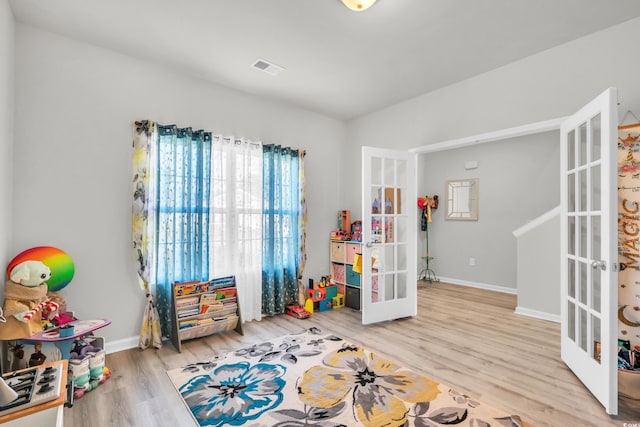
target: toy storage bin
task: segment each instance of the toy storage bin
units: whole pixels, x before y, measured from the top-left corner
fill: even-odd
[[[346,246],[346,263],[349,264],[354,264],[354,258],[355,254],[360,252],[361,250],[361,245],[358,243],[347,243]]]
[[[340,264],[332,263],[331,266],[331,276],[333,281],[336,282],[344,283],[345,281],[345,266],[344,264]]]
[[[343,242],[331,242],[330,255],[330,260],[333,262],[337,262],[342,263],[345,261],[346,253],[346,244]]]
[[[348,264],[346,266],[346,283],[350,285],[359,287],[360,285],[360,274],[354,271],[353,270],[353,266]]]
[[[346,287],[345,303],[347,307],[357,310],[360,310],[360,289],[352,287]]]

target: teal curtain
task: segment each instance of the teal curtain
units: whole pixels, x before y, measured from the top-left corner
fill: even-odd
[[[284,313],[286,305],[297,302],[297,278],[299,263],[299,239],[300,229],[299,225],[300,203],[300,164],[299,151],[277,145],[263,145],[263,240],[262,271],[262,313],[268,316]]]
[[[172,300],[171,294],[173,282],[200,280],[209,280],[209,212],[211,161],[211,133],[200,130],[194,131],[190,128],[178,128],[174,125],[158,125],[157,171],[158,169],[157,202],[156,258],[155,275],[157,308],[161,320],[163,336],[171,336],[174,322],[171,306]]]

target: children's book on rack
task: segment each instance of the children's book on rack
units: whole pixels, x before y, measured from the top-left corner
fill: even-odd
[[[242,329],[235,276],[228,276],[204,281],[191,281],[174,283],[172,292],[175,317],[173,332],[173,342],[179,352],[183,341],[233,329],[242,335]]]

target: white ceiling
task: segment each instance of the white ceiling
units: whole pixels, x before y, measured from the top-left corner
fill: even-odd
[[[640,15],[640,0],[380,0],[366,12],[351,12],[337,0],[9,0],[17,21],[42,28],[93,44],[168,66],[193,76],[267,98],[286,102],[336,118],[348,120],[496,68],[530,55],[633,18]],[[271,76],[250,67],[260,57],[286,68],[278,77]]]

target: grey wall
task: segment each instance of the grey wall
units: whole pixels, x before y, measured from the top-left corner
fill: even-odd
[[[640,80],[636,71],[640,65],[640,57],[627,54],[636,51],[640,41],[640,17],[543,52],[486,73],[356,119],[348,123],[345,157],[350,159],[351,167],[343,169],[345,182],[359,182],[361,174],[360,165],[361,146],[412,148],[452,139],[570,115],[610,86],[618,87],[620,118],[629,108],[639,114],[640,108]],[[350,185],[341,192],[341,207],[352,210],[352,218],[361,217],[360,188]],[[495,269],[496,274],[488,273],[475,279],[489,284],[506,283],[499,270]],[[462,268],[461,277],[471,277]],[[509,281],[513,281],[515,276],[511,272]],[[481,208],[481,217],[487,212]],[[423,252],[422,245],[418,249],[419,254]]]
[[[517,246],[518,258],[517,272],[518,290],[518,300],[516,312],[559,321],[560,315],[560,216],[556,215],[536,228],[535,231],[523,234],[518,240]]]
[[[423,155],[422,168],[423,177],[418,186],[421,195],[440,195],[440,206],[432,214],[433,221],[429,228],[430,252],[435,258],[431,266],[438,276],[506,288],[517,289],[516,241],[511,232],[559,204],[559,131],[534,135]],[[479,221],[453,221],[445,219],[446,207],[445,183],[448,179],[479,178]],[[478,161],[478,169],[464,170],[465,161]],[[475,258],[475,266],[469,265],[469,258]],[[420,232],[420,241],[424,242],[425,232]]]
[[[11,254],[12,224],[12,210],[8,207],[12,199],[13,177],[13,167],[14,121],[14,68],[15,62],[14,57],[15,53],[14,44],[14,18],[7,0],[0,0],[0,7],[0,199],[2,203],[0,210],[0,266],[6,265],[15,254]],[[2,287],[2,301],[4,286]]]
[[[34,246],[51,245],[66,251],[75,262],[76,276],[62,292],[70,306],[80,318],[108,317],[114,322],[101,332],[109,343],[139,334],[144,297],[137,284],[131,248],[131,207],[130,192],[132,121],[143,118],[259,140],[307,149],[308,261],[304,279],[325,275],[328,269],[328,233],[335,225],[340,177],[335,170],[327,174],[326,165],[335,165],[335,156],[344,141],[344,123],[291,106],[266,101],[247,94],[180,75],[160,66],[19,24],[16,28],[16,67],[15,170],[13,207],[15,236],[11,247],[13,254]]]

